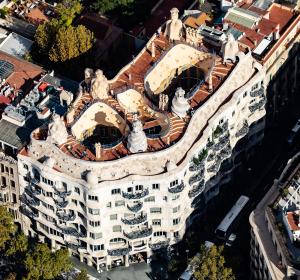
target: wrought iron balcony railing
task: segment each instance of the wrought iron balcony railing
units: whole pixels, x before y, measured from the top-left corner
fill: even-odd
[[[132,206],[130,206],[127,204],[128,211],[129,210],[133,212],[137,212],[141,210],[143,205],[143,204],[142,202],[138,202],[138,203]]]
[[[219,143],[214,144],[213,149],[214,151],[218,151],[224,148],[229,142],[229,135],[225,135],[225,136],[220,138],[218,142]]]
[[[67,201],[59,201],[55,200],[55,201],[57,208],[60,208],[58,209],[63,208],[68,207],[66,206],[70,203]]]
[[[180,184],[174,187],[169,187],[168,190],[170,193],[177,193],[182,192],[185,186],[183,180]]]
[[[148,228],[144,229],[136,231],[128,232],[129,233],[123,232],[124,236],[128,238],[129,239],[135,239],[148,237],[152,235],[152,228]]]
[[[61,190],[57,188],[55,190],[55,194],[60,197],[63,198],[64,198],[71,195],[71,191]]]
[[[202,178],[203,180],[204,170],[201,170],[201,171],[191,177],[190,176],[189,183],[191,185],[196,182],[200,181]]]
[[[130,225],[134,225],[142,223],[146,221],[147,219],[147,215],[140,215],[132,219],[129,219],[121,218],[121,221],[125,224]]]
[[[73,214],[69,214],[58,212],[56,214],[59,219],[63,221],[74,221],[76,217],[75,213]]]
[[[147,187],[146,189],[141,192],[132,193],[122,192],[122,196],[125,198],[130,199],[139,199],[143,198],[149,194],[149,191]]]
[[[266,103],[266,98],[262,98],[259,102],[253,105],[249,106],[249,109],[251,113],[252,113],[257,110],[262,108]]]
[[[31,197],[28,195],[23,194],[23,196],[21,196],[21,202],[22,202],[27,205],[38,206],[40,205],[40,200],[39,200],[35,198]]]
[[[153,244],[149,244],[149,247],[153,250],[157,250],[162,249],[168,247],[169,243],[170,243],[170,239],[169,239],[165,241],[161,241]]]
[[[242,128],[237,131],[235,136],[238,138],[239,137],[246,135],[249,131],[249,126],[247,121],[244,121]]]
[[[133,249],[130,247],[125,248],[115,249],[107,250],[108,255],[111,256],[123,256],[129,254],[129,252]]]
[[[79,232],[74,228],[70,227],[66,227],[64,228],[60,227],[60,231],[61,230],[63,234],[65,234],[77,237],[77,238],[81,237],[85,237],[87,236],[86,233]]]
[[[194,164],[196,163],[192,162],[189,168],[190,171],[198,171],[204,169],[205,166],[203,161],[198,164]]]
[[[200,184],[198,184],[190,190],[188,194],[190,198],[192,198],[198,195],[203,192],[204,188],[205,190],[205,185],[204,180],[202,180],[198,183]]]
[[[21,213],[22,213],[27,216],[34,219],[34,218],[38,218],[39,216],[39,214],[32,211],[31,211],[24,206],[21,206],[20,209]]]

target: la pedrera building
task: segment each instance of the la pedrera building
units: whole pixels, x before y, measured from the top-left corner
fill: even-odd
[[[300,25],[299,16],[295,10],[276,4],[262,9],[249,4],[229,9],[222,24],[215,28],[203,24],[199,27],[188,26],[179,18],[177,8],[171,9],[171,17],[152,37],[138,55],[111,80],[107,79],[101,70],[86,69],[79,91],[70,103],[67,113],[62,117],[54,112],[50,120],[32,132],[30,142],[18,154],[19,187],[21,196],[22,228],[26,234],[39,237],[43,241],[51,244],[53,250],[66,246],[71,253],[90,265],[110,268],[116,260],[127,267],[137,254],[147,259],[157,250],[175,244],[183,237],[187,227],[205,204],[218,193],[220,188],[228,183],[246,158],[250,156],[263,139],[266,119],[266,102],[278,107],[278,95],[267,96],[268,84],[287,60],[292,68],[288,75],[290,87],[297,83],[297,59]]]

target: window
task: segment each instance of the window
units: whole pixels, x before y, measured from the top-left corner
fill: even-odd
[[[125,243],[126,241],[122,238],[114,238],[109,241],[111,243]]]
[[[112,189],[111,193],[113,194],[111,195],[120,194],[121,192],[121,191],[118,187],[118,189]]]
[[[72,203],[74,203],[77,207],[77,200],[73,199],[72,198]]]
[[[7,167],[5,167],[5,172],[8,173],[9,173],[9,168]]]
[[[113,214],[111,215],[110,216],[110,220],[117,220],[117,214]]]
[[[179,231],[175,231],[177,232],[174,232],[174,236],[175,238],[179,238],[180,236]]]
[[[243,97],[245,98],[247,96],[247,92],[244,92]]]
[[[125,205],[125,202],[123,201],[116,201],[115,204],[116,207],[123,206]]]
[[[235,111],[232,112],[232,118],[235,114]]]
[[[177,213],[180,209],[180,205],[178,205],[178,206],[173,208],[173,213]]]
[[[88,195],[88,200],[95,201],[99,202],[98,201],[98,196]]]
[[[161,213],[161,211],[162,213],[161,208],[157,207],[152,207],[154,208],[150,208],[150,213]]]
[[[29,169],[27,164],[23,164],[23,168],[27,170]],[[1,167],[2,167],[2,166],[1,165]]]
[[[133,188],[132,187],[128,187],[127,192],[132,192],[133,190]]]
[[[173,196],[172,195],[172,199],[173,201],[179,199],[181,197],[179,196],[181,195],[177,194]]]
[[[180,218],[175,218],[177,219],[173,219],[173,225],[178,225],[180,221]]]
[[[121,232],[122,230],[120,225],[117,225],[113,226],[113,232]]]
[[[142,191],[143,189],[143,185],[136,185],[135,188],[136,191]]]
[[[104,250],[104,244],[99,244],[101,245],[90,245],[90,249],[93,251],[99,251]]]
[[[80,195],[80,189],[77,187],[74,188],[74,189],[76,193]]]
[[[106,207],[111,208],[111,202],[108,202],[106,205]]]
[[[13,175],[14,173],[13,168],[10,168],[10,174]]]
[[[152,225],[157,226],[161,226],[161,220],[159,219],[153,219],[152,221]]]
[[[101,210],[97,209],[88,208],[88,212],[93,215],[100,215],[100,211]]]
[[[4,173],[4,166],[5,165],[1,164],[1,172]]]
[[[17,203],[17,199],[16,194],[12,193],[12,201],[13,203]]]
[[[51,180],[44,177],[40,177],[42,178],[42,182],[48,185],[53,186],[54,184],[55,183]]]
[[[100,221],[89,221],[89,225],[93,226],[91,227],[96,227],[100,226]]]
[[[151,196],[147,198],[143,201],[148,202],[155,202],[155,197],[153,196]]]
[[[178,180],[177,179],[171,182],[170,183],[170,187],[172,187],[178,185]]]
[[[166,238],[167,234],[168,233],[161,231],[157,231],[159,232],[154,232],[153,234],[155,237],[160,236],[165,236]]]
[[[11,183],[11,187],[14,188],[15,188],[15,181],[11,180],[10,183]]]
[[[90,235],[90,238],[94,239],[98,239],[102,238],[102,233],[94,233],[90,232],[89,237]]]
[[[159,190],[160,189],[160,185],[158,184],[152,184],[152,189],[155,190]]]

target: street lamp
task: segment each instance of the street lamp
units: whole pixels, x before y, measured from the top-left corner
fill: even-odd
[[[188,259],[189,249],[186,249],[187,258],[187,262],[188,264]]]

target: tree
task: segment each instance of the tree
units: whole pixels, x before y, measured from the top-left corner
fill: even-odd
[[[16,231],[16,227],[14,224],[13,216],[8,211],[6,207],[4,206],[0,206],[0,250],[4,249],[6,244],[8,240],[9,241],[13,233],[14,234]]]
[[[20,260],[20,258],[24,257],[23,254],[27,252],[28,248],[28,240],[26,236],[25,236],[23,232],[19,233],[13,238],[9,241],[8,248],[6,252],[7,255],[9,256],[16,255],[18,260]]]
[[[134,0],[95,0],[97,1],[93,4],[93,8],[97,11],[103,14],[105,14],[105,13],[120,7],[125,7],[134,2]]]
[[[87,274],[87,271],[84,269],[80,271],[81,272],[77,274],[75,278],[75,280],[89,280],[89,278]]]
[[[234,280],[235,278],[232,272],[232,268],[225,268],[225,259],[222,254],[223,250],[223,246],[218,247],[214,246],[208,249],[203,244],[200,249],[200,254],[194,257],[191,263],[194,272],[194,276],[196,280]]]
[[[67,249],[58,250],[54,253],[50,250],[46,244],[37,244],[35,248],[32,252],[28,252],[26,256],[25,262],[25,267],[28,273],[26,279],[31,280],[43,280],[52,279],[56,277],[63,272],[69,271],[72,266],[68,258],[68,253]]]
[[[79,0],[63,0],[61,4],[60,2],[56,7],[55,10],[57,14],[59,19],[60,25],[67,26],[71,25],[75,16],[81,12],[82,10],[82,6]]]
[[[11,272],[3,279],[6,280],[16,280],[17,278],[17,274],[15,272]]]
[[[93,33],[85,27],[80,25],[76,27],[71,26],[63,27],[59,29],[56,35],[55,41],[51,48],[49,52],[49,59],[54,62],[63,62],[79,56],[87,51],[92,47],[94,40]]]
[[[50,22],[46,22],[42,24],[39,25],[36,31],[35,36],[35,41],[39,49],[40,54],[41,53],[48,54],[49,51],[52,45],[55,40],[56,33],[59,28],[59,24],[58,20],[54,19],[53,18]]]

